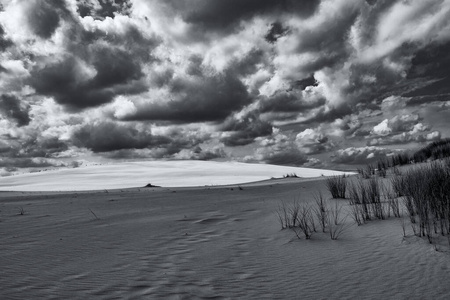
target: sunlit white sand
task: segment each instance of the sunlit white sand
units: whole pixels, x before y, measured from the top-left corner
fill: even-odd
[[[0,190],[17,191],[77,191],[137,187],[142,187],[149,183],[160,186],[169,187],[217,185],[245,183],[269,179],[273,177],[278,178],[288,174],[294,174],[304,178],[343,174],[343,172],[327,170],[259,164],[251,164],[232,162],[188,161],[146,161],[144,162],[128,162],[105,165],[81,167],[73,169],[66,169],[26,174],[0,178]]]

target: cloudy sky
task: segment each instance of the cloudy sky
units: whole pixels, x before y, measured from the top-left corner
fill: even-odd
[[[74,162],[146,159],[180,159],[229,160],[303,166],[344,168],[366,163],[404,149],[410,149],[450,136],[450,0],[164,0],[13,0],[0,0],[0,167],[4,174],[19,168],[70,165]]]

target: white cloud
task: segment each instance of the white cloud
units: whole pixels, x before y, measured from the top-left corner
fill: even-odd
[[[373,127],[372,132],[374,134],[380,136],[386,136],[392,133],[392,128],[390,128],[388,119],[386,119],[377,125]]]
[[[114,101],[112,104],[114,111],[114,117],[119,118],[117,119],[122,119],[128,116],[135,114],[137,111],[137,109],[132,101],[123,96],[118,96]]]
[[[380,158],[383,158],[392,154],[395,151],[388,149],[379,147],[371,146],[364,147],[352,147],[344,149],[341,149],[335,152],[332,157],[332,161],[336,163],[343,164],[366,164],[374,161]]]

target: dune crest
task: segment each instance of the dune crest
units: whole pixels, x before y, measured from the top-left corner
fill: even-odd
[[[193,161],[144,161],[140,162],[125,162],[105,165],[89,166],[77,168],[25,174],[0,178],[0,191],[80,191],[139,187],[143,187],[149,184],[167,187],[186,187],[212,185],[236,184],[266,180],[273,177],[278,178],[288,174],[295,174],[300,177],[307,178],[343,174],[343,172],[327,170],[262,164],[252,164],[233,162]]]

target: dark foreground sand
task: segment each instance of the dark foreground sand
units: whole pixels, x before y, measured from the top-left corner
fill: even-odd
[[[340,201],[346,207],[346,200],[330,200],[322,179],[292,179],[272,180],[239,186],[184,188],[148,188],[70,193],[0,192],[0,299],[307,299],[448,299],[450,292],[450,257],[448,253],[436,251],[424,241],[413,236],[403,237],[400,219],[392,218],[385,221],[374,221],[359,227],[353,225],[336,241],[331,240],[327,233],[315,233],[311,240],[299,239],[289,230],[281,230],[275,212],[280,202],[311,202],[313,192],[321,189],[329,202]],[[25,215],[20,215],[21,207]],[[346,222],[353,223],[350,217]]]

